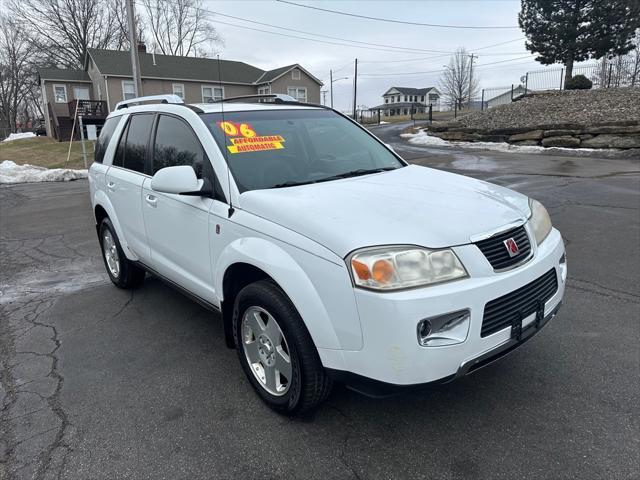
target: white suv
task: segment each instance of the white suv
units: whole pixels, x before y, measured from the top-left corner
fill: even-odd
[[[210,309],[221,312],[227,345],[236,349],[245,374],[261,398],[278,411],[301,412],[313,408],[327,397],[334,379],[368,395],[385,394],[408,386],[453,380],[503,356],[538,332],[557,312],[564,294],[567,271],[563,240],[541,204],[514,191],[466,177],[406,163],[366,129],[334,110],[269,95],[269,104],[245,99],[190,106],[167,95],[161,104],[141,104],[152,97],[123,102],[109,115],[96,146],[96,157],[89,174],[91,198],[106,269],[113,283],[122,288],[139,287],[147,272],[160,277]]]

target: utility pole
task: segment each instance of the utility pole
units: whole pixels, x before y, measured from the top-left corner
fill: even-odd
[[[473,65],[475,54],[471,53],[473,54],[469,55],[470,59],[471,59],[470,63],[469,82],[469,109],[471,108],[472,96],[472,81]]]
[[[140,72],[137,37],[135,29],[134,0],[126,0],[127,17],[129,30],[130,51],[131,57],[131,63],[133,78],[135,95],[138,97],[142,95],[142,88],[140,76]]]
[[[330,70],[330,105],[333,110],[333,85],[332,70]]]
[[[356,113],[357,107],[356,103],[357,97],[357,71],[358,61],[356,57],[355,61],[354,72],[354,77],[353,98],[353,119],[356,120]]]

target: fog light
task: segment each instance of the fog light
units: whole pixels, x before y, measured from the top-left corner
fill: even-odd
[[[465,341],[468,334],[470,323],[470,310],[459,311],[422,320],[417,324],[417,331],[418,341],[421,346],[443,346],[461,343]]]
[[[561,257],[559,261],[559,265],[561,276],[561,277],[563,284],[566,280],[567,276],[567,264],[566,251]]]

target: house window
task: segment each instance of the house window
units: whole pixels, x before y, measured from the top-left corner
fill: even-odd
[[[270,85],[266,85],[258,88],[258,94],[261,95],[267,95],[271,93]]]
[[[423,94],[421,97],[421,101],[424,102],[425,101],[425,97]]]
[[[390,100],[387,98],[383,99],[385,100],[385,104],[390,102],[387,102]]]
[[[288,87],[287,92],[287,94],[295,99],[300,102],[306,103],[307,101],[307,91],[306,87]]]
[[[404,97],[404,101],[407,102],[408,100],[406,94]]]
[[[124,100],[128,100],[132,99],[136,97],[135,90],[135,85],[133,81],[124,81],[123,79],[122,84],[122,88],[123,98]]]
[[[173,85],[172,83],[172,90],[173,94],[178,96],[183,100],[185,99],[184,86],[184,84],[178,84],[174,83]]]
[[[300,70],[298,69],[293,69],[292,72],[292,79],[296,80],[300,80]]]
[[[55,103],[67,103],[67,94],[66,85],[53,85]]]
[[[429,102],[434,102],[438,100],[439,98],[438,94],[428,94]]]
[[[215,101],[222,100],[224,97],[224,91],[223,87],[206,86],[202,85],[202,99],[203,103],[211,103]]]

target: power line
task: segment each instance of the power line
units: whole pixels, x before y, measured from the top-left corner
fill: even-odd
[[[386,73],[363,73],[359,76],[375,77],[388,76],[413,75],[431,73],[445,71],[439,68],[439,70],[412,72]],[[527,55],[522,57],[494,62],[489,63],[481,65],[475,68],[497,64],[509,62],[514,61],[521,60],[525,58],[531,58],[531,55]]]
[[[438,53],[444,53],[449,54],[454,52],[438,50],[422,49],[392,45],[380,44],[360,41],[311,32],[285,27],[258,21],[210,10],[206,10],[207,12],[224,17],[230,18],[250,23],[302,34],[342,41],[350,42],[363,45],[411,51],[415,52]]]
[[[300,4],[286,0],[275,0],[281,3],[292,5],[299,7],[335,14],[352,17],[383,22],[409,25],[441,28],[464,29],[518,29],[518,26],[480,26],[435,24],[431,24],[390,19],[381,18],[362,15],[334,10],[308,5]]]
[[[450,54],[443,55],[439,55],[424,57],[400,60],[360,60],[360,63],[399,63],[432,59],[441,58],[448,56],[451,54],[455,54],[457,52],[450,52]],[[479,50],[483,50],[503,45],[520,41],[527,37],[520,37],[520,38],[476,48],[474,48],[474,52]],[[512,53],[487,53],[483,54],[484,56],[503,55],[518,55],[523,52],[514,52]]]

